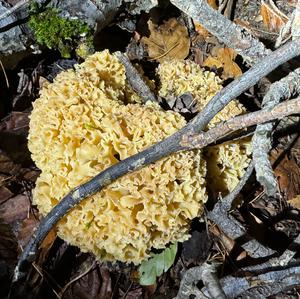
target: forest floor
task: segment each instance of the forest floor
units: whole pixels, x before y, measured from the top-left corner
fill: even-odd
[[[0,39],[13,28],[20,28],[21,35],[28,37],[22,52],[13,46],[10,51],[0,47],[0,298],[103,298],[107,299],[164,298],[260,298],[299,298],[300,294],[300,146],[299,131],[300,127],[299,108],[300,79],[299,62],[300,1],[294,0],[279,1],[233,0],[185,1],[163,1],[155,7],[154,1],[145,1],[149,7],[138,9],[139,4],[125,3],[114,7],[114,13],[106,24],[93,31],[98,20],[90,21],[91,32],[75,23],[76,33],[62,37],[64,44],[53,42],[50,47],[33,29],[35,25],[28,26],[28,19],[41,22],[36,16],[47,10],[52,1],[47,1],[46,6],[29,10],[29,1],[6,0],[0,3],[9,12],[6,16],[0,9]],[[22,279],[13,282],[14,271],[21,254],[43,218],[33,200],[32,191],[41,172],[32,159],[28,148],[29,116],[43,86],[52,83],[57,74],[83,62],[90,53],[107,49],[112,53],[118,51],[126,54],[133,66],[138,65],[155,84],[158,80],[155,70],[164,61],[189,60],[220,77],[224,87],[228,86],[216,101],[236,99],[243,104],[248,113],[265,112],[265,114],[253,114],[248,118],[237,119],[228,132],[221,126],[215,138],[211,129],[204,137],[213,139],[202,147],[214,143],[221,138],[240,140],[242,135],[252,139],[254,151],[251,164],[239,178],[240,182],[233,191],[221,194],[214,190],[208,190],[208,198],[203,215],[190,223],[190,239],[178,245],[178,249],[171,258],[172,264],[150,285],[142,285],[138,266],[119,262],[112,263],[99,261],[90,253],[82,253],[80,249],[65,242],[56,235],[55,227],[50,227],[47,236],[38,241],[38,251]],[[197,113],[189,95],[158,98],[158,88],[151,91],[164,109],[176,111],[188,121],[194,118]],[[7,26],[5,22],[11,16],[22,22]],[[47,23],[41,30],[45,32],[52,30]],[[8,35],[17,45],[20,41],[17,37]],[[165,257],[158,262],[169,263]],[[268,126],[260,125],[268,119]],[[85,14],[79,5],[78,12]],[[87,1],[91,6],[96,1]],[[65,8],[58,7],[58,13]]]

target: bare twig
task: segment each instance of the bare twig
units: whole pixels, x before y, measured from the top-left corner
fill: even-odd
[[[290,265],[286,268],[280,267],[276,267],[264,268],[259,272],[248,272],[240,273],[234,276],[227,276],[219,280],[226,295],[230,298],[265,298],[269,296],[288,289],[294,287],[299,284],[300,272],[299,261]],[[209,292],[205,288],[201,290],[206,294]],[[260,297],[260,291],[263,296],[265,297]],[[258,282],[259,286],[255,287]],[[261,290],[258,288],[261,287]]]
[[[238,272],[244,272],[234,276],[227,276],[219,280],[215,276],[213,280],[217,285],[217,287],[210,288],[212,287],[204,282],[208,275],[203,272],[207,266],[207,264],[192,268],[186,271],[180,285],[180,288],[176,299],[184,299],[189,298],[190,295],[196,295],[201,294],[200,298],[226,298],[226,296],[229,298],[264,298],[282,291],[290,289],[298,285],[300,277],[300,272],[299,261],[284,267],[273,267],[269,263],[264,265],[264,267],[257,267],[257,270],[249,268],[243,269]],[[203,279],[204,287],[200,291],[196,286],[197,282]],[[218,293],[212,293],[212,290],[217,291],[221,290],[220,297],[218,297]],[[213,268],[210,273],[214,274],[217,271]],[[258,284],[260,286],[254,286]],[[210,271],[209,267],[207,270]]]
[[[274,196],[280,190],[268,156],[272,143],[271,135],[274,124],[274,122],[270,122],[257,126],[257,127],[252,140],[253,148],[253,158],[257,180],[262,184],[268,196]],[[262,104],[262,108],[271,108],[278,104],[281,100],[290,98],[294,95],[300,93],[300,67],[278,82],[273,83],[264,98]]]
[[[280,257],[271,259],[270,263],[274,266],[277,265],[284,266],[288,265],[293,258],[299,250],[300,246],[300,234],[299,234],[288,247],[283,253]]]
[[[277,105],[273,108],[269,108],[265,109],[255,112],[243,115],[237,116],[225,122],[220,123],[211,129],[207,132],[202,132],[198,134],[190,135],[186,134],[183,138],[181,143],[183,147],[202,148],[222,138],[228,134],[238,130],[244,129],[251,126],[271,121],[275,119],[280,119],[292,114],[300,114],[300,98],[298,98],[293,100],[287,101]]]
[[[0,65],[4,75],[7,87],[8,89],[10,87],[9,82],[5,69],[1,60],[0,58]]]
[[[262,43],[243,28],[232,22],[208,5],[207,0],[193,0],[189,1],[181,0],[171,0],[171,3],[205,27],[208,31],[228,46],[237,51],[250,65],[262,58],[271,53],[271,50],[265,48],[264,44]]]
[[[281,267],[286,266],[290,263],[294,263],[293,257],[294,257],[297,252],[299,252],[300,242],[300,233],[295,239],[293,242],[291,242],[287,249],[283,252],[281,256],[272,258],[263,263],[257,265],[245,267],[241,271],[248,272],[263,271],[263,269],[265,269],[272,268],[280,266]]]
[[[248,180],[253,170],[253,164],[251,163],[248,167],[243,177],[238,184],[234,190],[224,198],[217,202],[213,210],[208,213],[207,218],[214,222],[221,228],[224,233],[232,239],[237,239],[243,236],[248,236],[246,229],[236,220],[229,213],[232,203],[235,198],[240,192]],[[274,251],[266,247],[254,240],[249,239],[246,243],[240,245],[247,251],[249,255],[255,258],[260,257],[265,257],[274,254]]]
[[[0,15],[0,21],[8,17],[14,13],[18,10],[29,4],[29,0],[20,0],[19,2],[8,10],[4,12],[4,13]]]
[[[114,53],[124,66],[126,71],[126,76],[129,83],[135,92],[142,98],[144,103],[148,101],[152,101],[156,102],[157,100],[154,94],[150,89],[146,83],[144,81],[141,76],[131,63],[128,57],[124,54],[118,51],[118,52]]]
[[[243,299],[264,299],[270,296],[275,295],[278,293],[286,291],[298,286],[299,278],[300,280],[300,275],[294,275],[292,274],[287,276],[283,277],[281,281],[266,283],[262,285],[257,286],[250,288],[247,290],[240,293],[237,297]]]
[[[130,157],[110,167],[93,178],[89,181],[74,189],[61,200],[41,222],[37,231],[33,236],[24,250],[17,264],[14,275],[14,281],[18,280],[25,275],[28,266],[35,258],[38,247],[41,242],[56,223],[68,212],[77,205],[85,198],[99,191],[113,181],[131,171],[139,169],[168,155],[177,151],[186,149],[179,144],[184,134],[201,132],[213,117],[217,113],[233,99],[258,82],[264,76],[283,63],[296,56],[300,55],[300,39],[291,42],[285,45],[264,58],[241,76],[219,92],[199,114],[189,123],[179,131],[162,141],[137,154]]]

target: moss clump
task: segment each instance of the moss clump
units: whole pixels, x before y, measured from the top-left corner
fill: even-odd
[[[35,35],[37,42],[41,44],[46,46],[51,49],[58,49],[64,58],[69,58],[73,49],[77,47],[83,42],[89,46],[89,48],[93,48],[92,38],[93,38],[91,30],[87,24],[77,19],[69,19],[61,17],[58,10],[53,8],[48,8],[41,12],[37,12],[38,9],[35,7],[33,5],[31,10],[32,14],[29,21],[29,26],[33,31]]]

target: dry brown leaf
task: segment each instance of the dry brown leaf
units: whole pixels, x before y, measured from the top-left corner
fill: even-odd
[[[30,212],[29,217],[28,217],[21,222],[16,231],[16,234],[19,246],[21,247],[19,248],[24,248],[29,241],[32,235],[32,233],[36,228],[39,223],[38,219],[31,213]]]
[[[52,228],[41,244],[39,248],[39,254],[37,262],[36,260],[37,265],[42,265],[47,258],[50,250],[52,247],[57,237],[56,230],[55,228]]]
[[[210,68],[221,68],[223,67],[223,63],[216,57],[209,56],[205,61],[204,60],[203,66],[206,66]]]
[[[268,0],[267,3],[263,0],[262,0],[261,5],[261,14],[263,21],[264,25],[270,30],[274,32],[279,32],[280,28],[288,21],[288,17],[278,9],[272,0]]]
[[[11,278],[13,275],[14,268],[16,264],[18,257],[18,247],[17,242],[12,229],[9,224],[4,223],[0,218],[0,262],[1,268],[0,273],[1,283],[0,294],[0,298],[8,298],[8,293],[9,291]],[[13,297],[14,296],[9,296],[11,298],[17,298],[17,296]]]
[[[196,32],[200,35],[205,39],[209,37],[210,35],[209,31],[204,28],[200,23],[194,21],[194,24]]]
[[[235,51],[229,48],[216,48],[213,54],[216,57],[210,56],[204,61],[203,66],[206,66],[210,68],[216,67],[217,68],[223,68],[222,78],[225,79],[231,78],[235,78],[239,77],[242,73],[242,72],[240,68],[234,61],[237,55]]]
[[[1,181],[2,177],[0,175],[0,205],[6,201],[14,195],[9,189],[4,186],[1,186],[1,182],[3,185],[3,181]]]
[[[161,62],[168,59],[182,59],[186,58],[189,52],[190,46],[190,42],[188,34],[187,28],[179,23],[175,18],[172,18],[159,27],[150,20],[148,21],[148,25],[150,32],[150,37],[144,37],[140,40],[147,46],[149,58]]]
[[[27,218],[28,212],[30,208],[30,202],[28,198],[25,194],[19,194],[14,197],[11,198],[5,202],[1,204],[0,211],[1,217],[4,222],[12,225]]]
[[[288,200],[288,202],[292,207],[300,210],[300,194],[290,200]]]
[[[280,161],[274,170],[276,176],[278,181],[281,192],[285,195],[288,200],[296,197],[300,192],[300,170],[298,165],[295,159],[293,158],[290,159],[286,154]],[[273,150],[271,153],[271,163],[277,159],[280,155],[282,151]]]
[[[20,170],[21,166],[19,164],[15,164],[5,152],[0,149],[0,173],[13,176],[18,174]],[[0,178],[0,182],[2,182],[1,186],[3,184],[2,180],[4,179]]]

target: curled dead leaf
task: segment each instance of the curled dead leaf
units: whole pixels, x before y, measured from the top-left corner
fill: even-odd
[[[211,68],[223,68],[223,72],[221,77],[224,79],[232,78],[236,78],[240,76],[242,72],[239,66],[234,61],[237,55],[235,51],[232,49],[226,47],[224,48],[216,48],[212,51],[214,56],[210,56],[204,61],[203,66],[205,66]]]
[[[280,28],[288,21],[288,17],[282,12],[279,10],[272,0],[270,0],[266,1],[262,0],[261,5],[261,14],[263,21],[264,25],[270,30],[274,32],[279,32]]]
[[[210,35],[209,31],[204,28],[200,23],[194,21],[194,24],[196,32],[200,35],[205,39],[209,37]]]
[[[289,158],[286,153],[280,160],[276,166],[274,170],[276,177],[278,181],[279,187],[281,191],[288,200],[295,198],[300,192],[300,170],[295,158]],[[277,160],[282,152],[281,150],[273,150],[271,153],[271,163]]]
[[[149,58],[153,60],[157,60],[161,62],[168,59],[182,59],[186,58],[189,52],[190,46],[190,42],[187,29],[184,25],[180,24],[175,18],[171,18],[166,22],[162,25],[159,26],[155,24],[149,19],[148,25],[150,32],[150,37],[143,37],[141,40],[143,44],[147,46]]]
[[[300,194],[297,195],[293,198],[289,200],[288,201],[288,202],[292,207],[297,209],[300,210]]]

